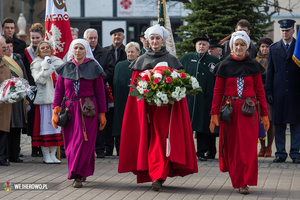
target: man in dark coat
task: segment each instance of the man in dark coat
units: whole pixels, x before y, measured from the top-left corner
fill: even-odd
[[[119,61],[121,61],[126,60],[127,58],[125,50],[125,46],[123,45],[123,41],[125,38],[124,33],[124,29],[120,28],[119,28],[112,30],[110,33],[112,41],[112,45],[104,47],[109,50],[114,59],[116,65]]]
[[[147,39],[146,39],[144,35],[146,34],[144,32],[148,29],[146,28],[148,27],[144,26],[141,31],[141,34],[139,35],[140,41],[141,42],[143,46],[140,51],[140,56],[146,53],[149,49],[149,43]]]
[[[15,29],[15,21],[11,18],[5,18],[2,23],[2,32],[4,37],[10,37],[12,38],[14,42],[13,44],[14,50],[13,48],[13,53],[17,53],[21,55],[22,57],[22,61],[24,61],[25,52],[26,44],[23,40],[19,39],[14,35]]]
[[[192,76],[196,77],[203,91],[192,97],[188,96],[187,95],[187,99],[190,116],[193,131],[196,131],[197,135],[197,155],[199,160],[203,161],[207,160],[205,153],[209,152],[209,158],[215,159],[216,149],[215,143],[217,138],[211,133],[209,129],[210,119],[210,111],[212,103],[215,80],[215,75],[212,73],[215,66],[220,60],[216,57],[208,54],[209,44],[208,39],[204,34],[199,37],[194,39],[193,42],[195,45],[196,50],[194,53],[190,53],[186,54],[181,57],[180,61],[184,67],[185,71]]]
[[[291,139],[291,146],[289,155],[294,163],[300,163],[300,155],[299,151],[300,147],[300,116],[298,110],[300,99],[300,92],[299,88],[300,82],[300,69],[292,59],[296,41],[293,37],[295,31],[294,26],[295,21],[293,20],[286,19],[277,21],[280,25],[282,40],[272,44],[269,48],[266,83],[265,87],[266,97],[269,104],[273,105],[272,110],[272,119],[275,126],[275,142],[277,151],[275,154],[276,158],[272,161],[275,163],[285,162],[288,155],[285,148],[286,140],[286,125],[290,123]]]
[[[109,51],[101,46],[98,42],[98,34],[96,29],[90,28],[84,32],[84,39],[88,41],[90,45],[93,55],[105,71],[106,75],[103,79],[104,83],[106,87],[111,87],[113,84],[114,62],[114,60],[112,56]],[[113,147],[113,140],[111,131],[106,131],[109,129],[105,128],[102,131],[98,130],[95,149],[97,156],[97,158],[104,158],[105,156],[105,141],[110,140],[108,141],[112,141],[112,149]],[[111,113],[107,112],[106,115],[108,126],[112,125],[112,119],[110,119],[110,115]],[[108,99],[110,94],[108,90],[106,89],[106,95],[107,101],[105,102],[109,103]]]
[[[235,31],[245,31],[249,36],[250,34],[250,23],[246,19],[242,19],[238,21],[236,25]],[[251,58],[255,58],[257,54],[257,49],[253,42],[250,42],[250,45],[248,49],[247,50]],[[231,40],[228,40],[224,42],[223,47],[224,45],[223,54],[224,58],[231,54],[231,49],[229,45],[229,41]]]
[[[208,52],[211,56],[212,55],[218,58],[219,58],[220,61],[224,60],[224,58],[222,54],[222,49],[223,47],[219,44],[220,40],[214,39],[212,39],[211,41],[210,39]]]

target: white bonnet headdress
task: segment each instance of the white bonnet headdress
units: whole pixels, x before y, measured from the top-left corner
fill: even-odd
[[[153,26],[148,28],[145,32],[145,38],[148,39],[150,38],[148,37],[152,34],[157,34],[161,36],[164,42],[165,41],[166,41],[169,35],[169,33],[164,27],[159,25],[160,24],[157,24]]]
[[[237,39],[241,39],[246,42],[247,46],[247,50],[249,48],[250,44],[250,38],[246,32],[244,31],[237,31],[233,33],[230,40],[230,50],[231,48],[232,50],[233,44]]]

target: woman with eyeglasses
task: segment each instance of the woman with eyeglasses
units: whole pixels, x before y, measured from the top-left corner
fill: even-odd
[[[33,61],[35,59],[34,54],[36,50],[39,43],[40,42],[44,40],[44,27],[39,23],[34,23],[29,30],[30,34],[30,46],[29,46],[25,49],[25,53],[24,64],[28,79],[30,85],[35,85],[35,82],[31,74],[30,65]],[[28,102],[30,102],[30,108],[31,108],[28,113],[28,118],[27,131],[27,135],[32,137],[34,120],[35,116],[34,115],[35,111],[35,107],[33,104],[33,100]],[[31,156],[34,157],[42,156],[41,150],[40,147],[36,147],[32,146],[32,151]]]
[[[59,129],[55,129],[52,125],[52,106],[54,98],[54,82],[53,78],[55,78],[55,68],[64,63],[60,58],[59,58],[52,55],[53,50],[49,42],[43,41],[38,44],[37,49],[35,53],[35,58],[31,64],[31,73],[34,79],[35,83],[37,87],[37,93],[33,103],[35,104],[35,114],[33,130],[32,143],[32,147],[40,146],[42,150],[43,156],[43,162],[48,164],[53,163],[58,164],[61,162],[56,158],[56,154],[57,146],[63,145],[62,136]]]

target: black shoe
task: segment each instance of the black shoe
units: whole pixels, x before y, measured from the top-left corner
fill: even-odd
[[[286,160],[281,157],[276,157],[273,161],[273,163],[277,163],[286,162],[284,161]]]
[[[112,156],[114,154],[111,152],[105,152],[105,156]]]
[[[34,157],[38,157],[39,156],[38,153],[38,147],[32,147],[32,151],[31,156]]]
[[[0,165],[5,166],[9,166],[11,164],[5,160],[1,160],[0,163]]]
[[[198,159],[201,161],[207,161],[207,158],[199,156]]]
[[[18,163],[22,163],[24,161],[18,158],[16,159],[9,159],[10,162]]]
[[[24,156],[20,151],[18,156],[20,157],[23,157]]]
[[[162,181],[158,179],[156,180],[152,183],[152,190],[157,191],[159,191],[161,189],[162,185]]]
[[[300,162],[300,158],[294,158],[293,161],[293,163],[299,164]]]
[[[105,158],[105,153],[103,152],[99,153],[97,153],[97,158]]]

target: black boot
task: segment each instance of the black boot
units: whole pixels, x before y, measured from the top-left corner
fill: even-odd
[[[43,157],[43,155],[40,145],[38,148],[38,152],[37,153],[39,157]]]
[[[32,145],[32,151],[31,156],[34,157],[38,157],[39,156],[38,153],[38,147],[34,146],[34,148]]]
[[[61,147],[60,145],[60,150],[61,158],[66,158],[64,146],[63,144]]]

